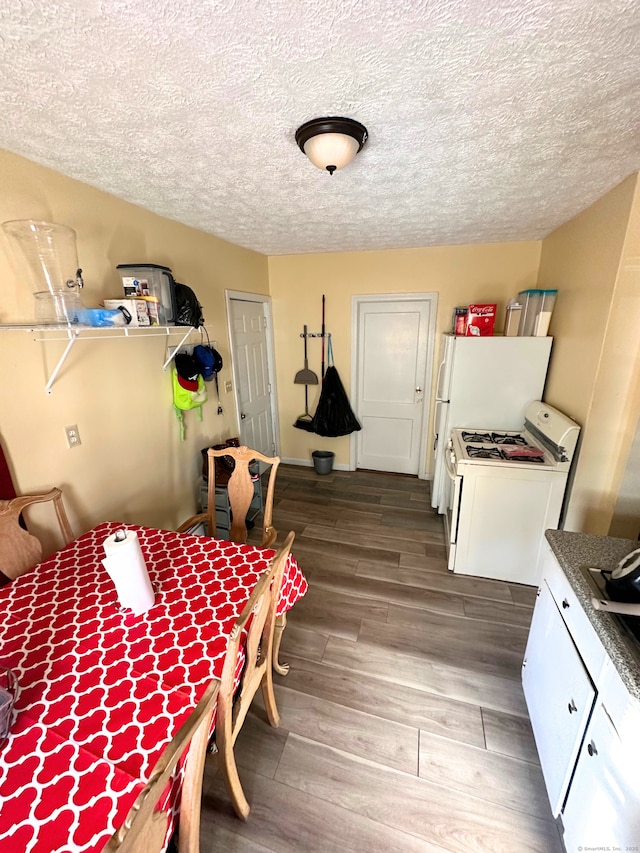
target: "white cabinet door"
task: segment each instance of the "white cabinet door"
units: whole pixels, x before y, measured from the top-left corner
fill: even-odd
[[[584,740],[563,814],[564,838],[567,853],[576,853],[583,850],[637,850],[640,843],[640,795],[638,789],[638,766],[637,731],[631,742],[623,742],[605,705],[606,700],[598,701]]]
[[[551,806],[554,817],[558,815],[562,807],[595,695],[593,686],[546,583],[543,581],[536,603],[522,670],[524,692]]]

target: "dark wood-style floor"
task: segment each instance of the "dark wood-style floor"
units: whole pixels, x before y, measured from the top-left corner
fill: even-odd
[[[204,783],[201,853],[396,853],[561,853],[562,845],[550,812],[521,688],[520,667],[536,592],[530,588],[447,573],[441,519],[430,509],[428,483],[400,475],[337,472],[320,477],[311,469],[281,466],[277,480],[274,522],[282,539],[291,528],[297,532],[293,552],[310,582],[309,594],[291,610],[280,659],[292,664],[288,676],[276,678],[276,693],[281,719],[280,729],[270,729],[258,696],[235,746],[241,777],[252,811],[246,824],[235,817],[213,757],[208,758]]]

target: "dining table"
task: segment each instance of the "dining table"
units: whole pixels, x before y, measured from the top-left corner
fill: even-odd
[[[0,589],[0,666],[11,669],[19,683],[10,733],[0,748],[0,853],[98,853],[124,820],[165,747],[196,706],[212,679],[220,679],[229,636],[246,600],[276,551],[190,534],[106,521],[78,538],[28,572]],[[120,529],[136,532],[154,594],[154,604],[141,616],[121,607],[113,584],[103,565],[105,540]],[[307,592],[307,582],[293,555],[287,557],[276,614],[281,617]],[[181,769],[177,770],[158,807],[170,814],[165,847],[179,816]],[[238,682],[244,662],[242,652],[235,667]]]

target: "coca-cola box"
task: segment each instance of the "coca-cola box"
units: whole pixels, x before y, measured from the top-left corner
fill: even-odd
[[[466,336],[492,336],[493,334],[496,312],[496,304],[470,304],[468,308],[466,331]]]

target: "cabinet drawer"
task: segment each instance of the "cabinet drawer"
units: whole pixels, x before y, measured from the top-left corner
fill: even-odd
[[[607,657],[603,646],[567,578],[553,555],[549,552],[545,559],[543,574],[562,617],[593,681],[596,682]]]
[[[523,687],[553,816],[557,816],[562,808],[575,762],[595,697],[594,687],[562,618],[547,584],[543,580],[535,607],[522,670]]]

